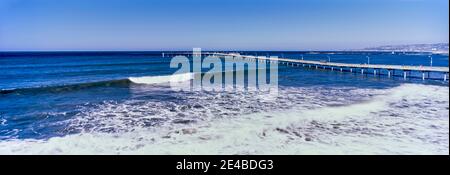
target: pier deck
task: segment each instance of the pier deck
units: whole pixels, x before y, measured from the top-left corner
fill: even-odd
[[[447,81],[449,71],[449,67],[415,66],[393,65],[371,64],[356,64],[346,63],[328,62],[305,60],[291,59],[283,58],[279,58],[259,56],[243,55],[238,54],[216,53],[205,53],[211,55],[224,56],[239,57],[245,59],[263,60],[267,61],[271,61],[289,64],[294,65],[294,64],[298,66],[300,64],[303,66],[307,65],[307,66],[326,67],[332,70],[339,69],[345,68],[346,69],[350,69],[350,72],[353,72],[352,69],[360,69],[364,75],[364,69],[373,69],[375,74],[380,74],[380,71],[377,72],[377,70],[387,70],[389,76],[394,76],[396,70],[403,71],[404,78],[406,78],[410,75],[406,72],[416,71],[422,73],[422,79],[430,78],[429,73],[434,72],[442,73],[443,75],[442,80]],[[425,73],[427,73],[427,77]]]

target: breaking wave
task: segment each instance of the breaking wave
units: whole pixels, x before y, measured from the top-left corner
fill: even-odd
[[[188,81],[194,79],[194,74],[196,73],[185,73],[181,74],[177,74],[164,76],[154,76],[134,77],[130,77],[129,80],[134,83],[139,84],[159,84],[163,83],[180,82]]]
[[[12,94],[17,93],[23,94],[24,93],[36,93],[51,92],[49,93],[74,91],[84,89],[96,87],[119,86],[128,86],[131,84],[161,84],[173,82],[180,82],[192,80],[194,76],[194,73],[186,73],[184,74],[178,74],[163,76],[151,76],[133,77],[122,79],[102,81],[81,83],[64,85],[49,86],[39,87],[21,88],[13,89],[4,89],[0,90],[0,95]]]
[[[41,140],[35,139],[13,139],[0,141],[0,154],[7,154],[448,154],[449,142],[449,89],[445,86],[439,86],[412,84],[404,84],[397,87],[386,89],[280,87],[279,95],[275,100],[257,92],[186,92],[174,94],[176,101],[156,101],[130,100],[123,102],[106,102],[95,107],[90,107],[69,121],[68,130],[78,130],[78,134]],[[148,82],[160,82],[157,78]]]

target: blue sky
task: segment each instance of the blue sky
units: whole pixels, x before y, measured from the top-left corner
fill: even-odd
[[[0,0],[0,51],[27,50],[190,50],[194,47],[200,47],[206,50],[322,50],[351,49],[390,44],[433,43],[448,42],[449,34],[449,17],[448,0],[189,0],[27,0]]]

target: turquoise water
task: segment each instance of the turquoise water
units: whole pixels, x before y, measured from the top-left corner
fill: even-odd
[[[411,78],[405,80],[401,77],[390,77],[344,73],[279,65],[279,97],[268,100],[264,94],[256,92],[216,92],[206,91],[184,92],[174,91],[165,83],[135,83],[129,77],[144,77],[153,81],[172,74],[177,70],[169,68],[170,58],[162,56],[161,52],[9,52],[0,54],[0,153],[54,153],[145,154],[200,153],[255,154],[278,153],[286,154],[331,153],[439,153],[448,152],[448,81]],[[336,62],[365,64],[369,55],[371,64],[420,65],[428,66],[430,62],[429,54],[360,52],[242,52],[241,54],[283,57],[310,60],[329,60]],[[433,55],[433,66],[448,66],[448,55]],[[268,147],[260,146],[269,142],[273,143]],[[197,149],[202,146],[209,149]]]

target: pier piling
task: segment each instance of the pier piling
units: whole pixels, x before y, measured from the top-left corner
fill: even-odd
[[[299,67],[301,63],[302,67],[312,68],[312,66],[315,66],[315,69],[319,69],[319,65],[324,70],[330,69],[328,70],[334,71],[334,68],[338,68],[342,72],[346,71],[353,73],[353,69],[360,69],[362,74],[364,75],[364,69],[370,71],[372,68],[374,76],[378,75],[379,76],[383,75],[383,69],[387,71],[387,77],[394,77],[400,75],[396,75],[396,71],[403,71],[403,79],[412,78],[421,78],[422,80],[431,79],[435,79],[447,81],[449,74],[449,67],[416,66],[394,65],[363,64],[341,63],[332,62],[329,60],[328,62],[316,61],[304,60],[300,60],[281,58],[271,58],[266,57],[262,57],[248,56],[230,53],[218,53],[216,52],[211,55],[224,56],[232,56],[233,59],[252,60],[257,60],[263,62],[279,64],[284,64],[288,66],[295,66]],[[176,53],[171,54],[167,53],[162,53],[163,57],[169,57],[174,54],[176,55]],[[437,73],[441,73],[442,76],[437,76],[436,72]],[[421,73],[421,76],[417,76],[417,73]],[[205,55],[212,54],[210,53],[206,53]],[[367,74],[370,72],[365,73]]]

